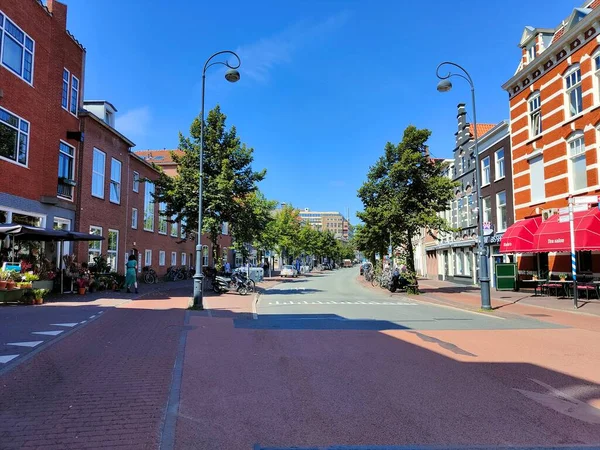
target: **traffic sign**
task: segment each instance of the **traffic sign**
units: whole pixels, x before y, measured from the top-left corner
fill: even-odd
[[[560,223],[569,222],[569,216],[568,214],[566,215],[560,215],[558,220],[559,220]]]
[[[569,207],[564,207],[559,209],[559,214],[562,215],[569,214]]]
[[[598,203],[600,198],[600,196],[594,195],[587,195],[589,196],[573,197],[572,199],[574,204],[578,205],[583,204]]]

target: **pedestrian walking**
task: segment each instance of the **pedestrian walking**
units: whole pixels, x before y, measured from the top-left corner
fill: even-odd
[[[226,274],[229,275],[231,272],[231,267],[229,262],[227,261],[225,264],[224,269]]]
[[[126,278],[125,282],[126,286],[126,293],[131,293],[130,287],[134,285],[135,293],[138,293],[137,274],[137,265],[138,265],[136,257],[134,254],[131,254],[128,259],[126,266]]]

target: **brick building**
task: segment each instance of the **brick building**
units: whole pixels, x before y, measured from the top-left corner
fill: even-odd
[[[67,6],[55,0],[46,0],[46,7],[39,0],[0,0],[0,222],[11,222],[50,228],[73,229],[76,197],[73,188],[75,181],[76,150],[80,140],[78,113],[83,95],[85,50],[67,29]]]
[[[558,220],[556,214],[560,208],[568,206],[568,197],[600,193],[598,150],[600,126],[600,48],[599,44],[600,22],[600,1],[586,1],[582,8],[575,8],[565,20],[554,29],[526,27],[520,40],[521,56],[516,73],[502,87],[509,93],[515,215],[518,220],[502,240],[502,251],[518,254],[520,270],[547,272],[570,272],[570,255],[569,224]],[[587,206],[575,214],[577,232],[576,239],[578,270],[582,272],[600,273],[600,240],[589,238],[596,230],[600,210]]]

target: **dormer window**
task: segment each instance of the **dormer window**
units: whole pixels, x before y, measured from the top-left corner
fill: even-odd
[[[536,42],[534,40],[527,48],[528,62],[530,62],[534,60],[536,58],[537,54],[536,46]]]
[[[105,112],[105,121],[107,124],[112,126],[113,117],[113,113],[107,110]]]

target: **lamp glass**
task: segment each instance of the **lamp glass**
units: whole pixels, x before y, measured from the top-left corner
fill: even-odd
[[[437,88],[438,91],[441,92],[447,92],[451,90],[452,88],[452,84],[449,79],[448,81],[446,78],[446,80],[442,80],[438,83]]]
[[[233,83],[239,81],[240,77],[240,74],[238,70],[234,69],[229,69],[225,74],[225,79],[228,81]]]

